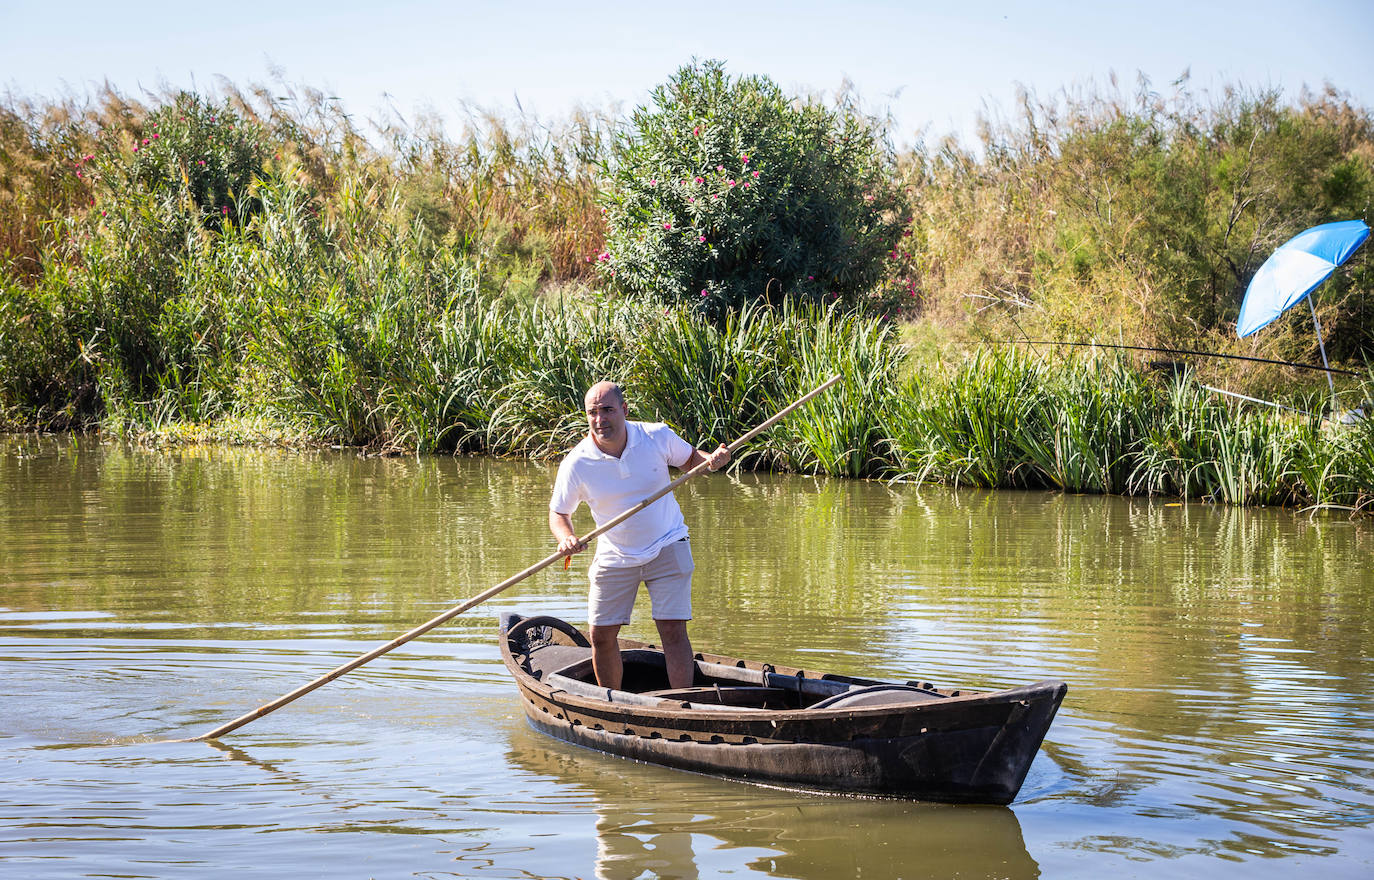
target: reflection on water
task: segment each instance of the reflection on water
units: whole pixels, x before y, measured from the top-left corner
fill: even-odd
[[[597,812],[597,878],[624,880],[645,876],[684,878],[719,875],[728,871],[759,872],[766,876],[818,878],[853,877],[952,876],[1020,879],[1040,876],[1039,867],[1027,852],[1015,813],[1007,807],[960,807],[806,794],[714,781],[558,744],[532,732],[513,738],[508,757],[513,766],[556,783],[562,792],[581,792]]]
[[[1071,692],[1015,805],[984,809],[827,797],[734,784],[588,753],[530,732],[492,640],[499,607],[583,619],[585,560],[543,572],[488,604],[211,746],[153,742],[201,732],[288,691],[544,557],[551,465],[464,459],[390,459],[217,448],[155,454],[68,438],[0,437],[0,875],[31,877],[284,875],[491,877],[1178,876],[1366,876],[1374,857],[1374,689],[1371,680],[1374,526],[1339,518],[1043,493],[988,493],[764,475],[705,477],[681,490],[697,554],[695,642],[702,649],[819,670],[986,688],[1061,677]],[[637,619],[626,635],[653,639],[650,621]]]

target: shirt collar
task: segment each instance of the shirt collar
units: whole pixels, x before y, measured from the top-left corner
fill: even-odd
[[[589,455],[599,459],[623,461],[628,455],[631,449],[638,444],[642,430],[640,423],[627,420],[626,425],[627,440],[625,448],[619,458],[606,454],[589,434],[583,439]]]

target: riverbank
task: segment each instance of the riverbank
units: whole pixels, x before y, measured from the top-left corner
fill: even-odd
[[[1068,492],[1181,497],[1231,504],[1312,507],[1368,513],[1374,506],[1374,421],[1345,425],[1231,400],[1207,390],[1188,373],[1153,373],[1115,352],[976,349],[956,362],[922,358],[903,345],[893,324],[841,311],[752,308],[715,327],[689,312],[620,302],[490,300],[477,296],[454,298],[421,314],[381,297],[353,302],[361,310],[332,322],[333,336],[320,335],[325,316],[302,308],[292,312],[297,327],[257,333],[236,384],[225,389],[237,407],[216,418],[196,419],[171,407],[117,401],[106,429],[152,446],[203,443],[358,447],[374,454],[474,454],[545,459],[560,455],[585,431],[580,396],[600,376],[616,377],[626,385],[634,418],[666,421],[701,445],[731,440],[832,374],[845,377],[838,386],[750,445],[734,466],[751,469],[992,488],[1056,489]],[[1366,379],[1360,391],[1374,399],[1374,379]],[[308,350],[289,346],[301,337],[313,339]]]
[[[357,447],[373,452],[553,457],[582,432],[581,394],[597,378],[615,377],[630,389],[634,417],[668,421],[699,444],[730,439],[833,374],[844,383],[750,447],[737,467],[995,488],[1037,488],[1367,511],[1374,508],[1374,425],[1338,426],[1217,395],[1203,381],[1315,413],[1374,400],[1374,372],[1338,383],[1337,401],[1302,396],[1289,369],[1209,359],[1159,372],[1144,362],[1089,348],[989,346],[976,340],[1113,338],[1221,349],[1241,275],[1227,281],[1196,254],[1174,268],[1190,278],[1210,278],[1205,321],[1193,304],[1127,297],[1137,282],[1159,292],[1186,287],[1130,260],[1127,242],[1087,249],[1079,229],[1070,263],[934,241],[937,230],[959,229],[1052,256],[1055,248],[1025,231],[1033,227],[1058,242],[1079,205],[1043,201],[1055,181],[1082,180],[1054,151],[991,153],[981,172],[954,153],[912,155],[891,172],[913,175],[910,244],[888,254],[892,275],[857,302],[826,299],[829,307],[755,304],[707,320],[698,304],[669,305],[616,288],[596,202],[608,120],[587,118],[560,134],[492,125],[458,143],[397,131],[392,151],[377,150],[328,112],[178,94],[149,109],[114,97],[60,125],[38,107],[14,108],[6,154],[45,149],[25,178],[35,224],[0,253],[0,430],[100,430],[160,445],[198,441]],[[1328,339],[1346,367],[1363,363],[1368,265],[1329,285],[1346,329]],[[981,181],[1040,179],[1016,169],[1058,170],[1017,205],[1059,205],[1028,226],[983,228],[1014,213],[984,198]],[[1157,200],[1141,189],[1138,204],[1159,224],[1142,259],[1172,252],[1187,223],[1153,212]],[[1326,131],[1316,107],[1283,108],[1268,96],[1265,131],[1279,137],[1285,119]],[[1113,322],[1128,313],[1201,328],[1196,339]],[[1237,262],[1268,250],[1277,227],[1255,227]],[[1056,136],[1064,145],[1108,122],[1091,115]],[[1174,122],[1140,110],[1141,131],[1171,131]],[[1267,339],[1301,338],[1297,317]],[[1094,314],[1109,321],[1065,322],[1065,313]],[[1128,138],[1110,148],[1128,153],[1147,146]],[[721,259],[751,260],[743,246]]]

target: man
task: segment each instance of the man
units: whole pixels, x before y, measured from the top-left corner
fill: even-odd
[[[652,612],[665,655],[670,687],[691,687],[695,670],[686,622],[691,618],[690,581],[693,568],[685,521],[671,492],[599,537],[596,553],[589,570],[589,616],[595,675],[599,686],[616,689],[621,685],[622,667],[617,638],[621,626],[627,624],[640,582],[646,583],[652,602]],[[625,398],[620,386],[603,380],[587,391],[584,402],[589,426],[589,435],[570,451],[560,465],[550,504],[549,524],[562,554],[578,553],[587,546],[575,533],[570,515],[585,501],[599,526],[669,485],[668,467],[690,470],[705,461],[713,472],[728,463],[731,455],[724,443],[708,456],[684,440],[665,424],[628,421]]]

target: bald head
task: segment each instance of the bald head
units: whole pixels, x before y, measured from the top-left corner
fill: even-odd
[[[601,381],[593,385],[587,392],[584,398],[584,404],[590,405],[593,399],[602,400],[613,400],[623,407],[625,406],[625,400],[622,388],[616,383],[608,381]]]

